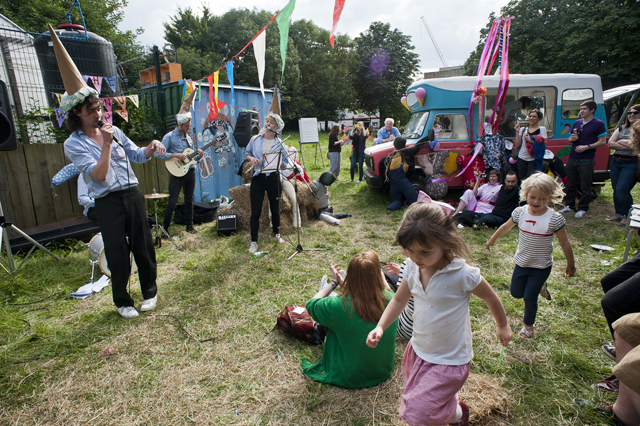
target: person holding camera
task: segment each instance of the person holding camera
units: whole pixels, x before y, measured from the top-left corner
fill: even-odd
[[[454,220],[456,215],[466,210],[481,213],[492,213],[494,206],[502,186],[500,183],[502,179],[501,172],[495,169],[490,171],[488,176],[489,182],[479,186],[480,179],[476,179],[476,182],[472,190],[466,190],[460,199],[460,202],[454,214]],[[483,173],[480,178],[485,179],[488,177]]]

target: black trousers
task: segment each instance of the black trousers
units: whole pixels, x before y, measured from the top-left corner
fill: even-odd
[[[137,265],[139,278],[143,299],[153,298],[157,294],[156,279],[157,275],[155,251],[150,227],[148,223],[144,197],[137,187],[121,191],[113,192],[95,200],[95,208],[104,244],[104,248],[108,265],[111,273],[113,300],[116,307],[133,306],[134,302],[128,293],[126,288],[131,270],[130,257],[132,251]]]
[[[602,308],[612,336],[613,332],[612,324],[618,319],[630,313],[635,313],[640,312],[640,252],[617,268],[610,272],[601,279],[601,285],[605,295],[601,302]]]
[[[595,160],[573,160],[569,159],[565,168],[568,184],[565,199],[565,205],[577,211],[588,211],[591,200],[591,186],[595,163]],[[581,192],[577,207],[575,206],[578,190]]]
[[[183,188],[186,211],[186,224],[190,226],[193,222],[193,202],[196,179],[195,168],[191,168],[183,177],[177,177],[170,174],[169,189],[169,198],[164,217],[163,226],[167,231],[172,221],[175,208],[180,192]]]
[[[264,194],[266,191],[269,200],[272,219],[273,234],[278,234],[280,225],[279,202],[279,197],[281,196],[282,188],[280,184],[278,173],[270,173],[268,176],[261,173],[252,177],[250,188],[251,216],[250,220],[251,238],[251,242],[257,242],[258,238],[260,217],[264,198]]]

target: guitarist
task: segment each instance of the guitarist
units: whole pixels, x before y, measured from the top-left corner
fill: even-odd
[[[166,149],[166,153],[163,155],[156,154],[157,158],[164,160],[175,158],[181,161],[188,161],[187,156],[183,153],[185,149],[190,148],[198,153],[198,161],[204,153],[201,149],[197,149],[189,134],[191,127],[191,116],[190,109],[195,89],[181,107],[180,111],[176,116],[178,126],[172,131],[164,136],[162,143]],[[183,190],[186,210],[186,231],[192,233],[197,233],[193,226],[193,201],[196,182],[196,165],[194,164],[189,169],[188,173],[181,177],[177,177],[170,174],[168,203],[165,211],[163,227],[168,232],[172,219],[174,210],[181,190]],[[167,238],[164,233],[162,238]]]

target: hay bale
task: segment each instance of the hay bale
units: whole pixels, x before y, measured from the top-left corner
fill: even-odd
[[[316,218],[316,214],[319,206],[318,201],[315,197],[311,192],[306,184],[301,182],[296,179],[295,182],[296,183],[292,182],[297,189],[297,198],[300,209],[302,223],[317,219]]]
[[[470,373],[468,378],[460,392],[460,400],[464,401],[470,408],[470,423],[484,425],[508,425],[508,391],[501,386],[494,378],[479,374]]]
[[[243,183],[249,183],[251,182],[251,178],[254,171],[252,166],[250,162],[245,160],[242,164],[241,167],[241,171],[242,169],[241,175],[243,179]]]

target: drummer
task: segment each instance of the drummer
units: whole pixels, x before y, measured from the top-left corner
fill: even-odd
[[[128,161],[140,163],[148,161],[155,152],[164,153],[165,147],[155,139],[145,148],[138,148],[120,129],[101,121],[103,104],[97,91],[87,86],[53,29],[49,26],[52,42],[65,88],[59,108],[68,113],[67,124],[72,134],[64,143],[65,154],[81,172],[81,176],[89,190],[88,195],[95,200],[95,210],[103,239],[106,258],[111,274],[113,300],[119,314],[124,318],[133,318],[139,315],[127,290],[127,283],[131,274],[130,251],[135,256],[143,299],[140,311],[150,311],[156,307],[157,299],[156,277],[157,273],[155,252],[150,228],[147,219],[145,200],[138,187],[138,181]]]

